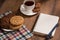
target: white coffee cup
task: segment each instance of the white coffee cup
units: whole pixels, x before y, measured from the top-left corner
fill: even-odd
[[[24,0],[23,5],[26,11],[32,11],[34,9],[35,5],[35,1],[33,0]]]

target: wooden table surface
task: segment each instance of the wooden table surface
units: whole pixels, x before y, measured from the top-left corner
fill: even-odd
[[[40,11],[38,14],[30,17],[23,15],[19,10],[20,7],[24,0],[5,0],[5,1],[0,9],[0,15],[1,13],[5,13],[5,12],[10,10],[16,13],[17,13],[25,18],[25,24],[30,31],[31,31],[34,25],[38,15],[42,12],[42,13],[51,14],[55,15],[60,17],[60,0],[57,0],[56,5],[54,9],[54,13],[51,13],[53,8],[54,2],[56,0],[49,0],[45,2],[42,3]],[[54,37],[50,40],[60,40],[60,20],[59,22],[59,26],[56,31]],[[29,39],[27,40],[45,40],[45,37],[37,36],[39,35],[35,35]],[[35,0],[37,2],[41,2],[39,0]]]

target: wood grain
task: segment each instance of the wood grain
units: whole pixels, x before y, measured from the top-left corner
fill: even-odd
[[[56,7],[54,13],[51,13],[53,8],[54,0],[49,0],[45,2],[43,0],[40,11],[37,15],[31,16],[30,17],[28,16],[23,15],[20,11],[19,8],[23,2],[25,0],[6,0],[0,9],[0,15],[2,13],[6,13],[4,12],[11,10],[19,15],[23,16],[25,19],[25,24],[27,28],[31,31],[31,29],[32,29],[34,24],[36,20],[38,15],[41,13],[52,14],[56,15],[60,17],[60,0],[57,0],[56,6],[54,7]],[[56,31],[54,37],[50,40],[60,40],[60,19],[59,22],[59,26]],[[45,37],[43,37],[33,34],[35,35],[31,38],[27,40],[45,40]],[[41,1],[39,0],[35,0],[36,2],[40,2],[41,4]]]

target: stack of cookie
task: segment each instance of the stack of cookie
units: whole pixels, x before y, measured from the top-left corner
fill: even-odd
[[[13,16],[10,20],[11,26],[10,24],[10,28],[14,30],[17,29],[21,28],[24,23],[24,18],[21,16]]]

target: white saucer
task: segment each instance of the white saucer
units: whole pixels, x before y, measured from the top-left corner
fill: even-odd
[[[6,29],[2,29],[5,31],[12,31],[14,30]]]
[[[10,29],[4,29],[4,28],[1,30],[8,31],[6,32],[11,31],[15,31]],[[25,25],[22,25],[22,27],[25,27]]]
[[[33,13],[32,11],[29,11],[25,10],[24,5],[23,7],[23,3],[20,8],[20,10],[24,15],[31,16],[36,14],[37,13]]]

